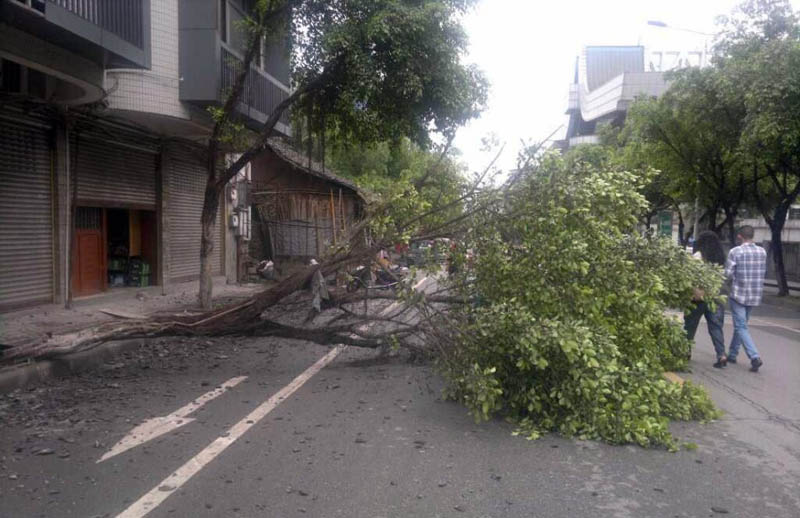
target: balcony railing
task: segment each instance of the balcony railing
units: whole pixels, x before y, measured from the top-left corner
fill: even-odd
[[[599,135],[584,135],[582,136],[576,136],[569,139],[569,147],[572,147],[584,144],[600,144],[600,139]]]
[[[260,122],[264,122],[269,116],[277,105],[289,97],[289,91],[276,80],[256,67],[251,65],[251,70],[247,77],[241,102],[248,107],[259,112],[260,116],[250,116]],[[221,83],[220,100],[224,101],[234,85],[236,78],[243,68],[243,61],[223,44],[221,51]],[[280,122],[288,126],[289,122],[288,109],[281,117]]]
[[[579,85],[574,83],[569,85],[569,89],[568,106],[567,111],[579,109]]]
[[[144,47],[144,39],[143,0],[48,0],[48,2],[53,3],[131,44],[140,49]]]

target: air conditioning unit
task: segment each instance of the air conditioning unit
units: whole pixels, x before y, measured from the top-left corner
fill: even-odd
[[[251,238],[251,212],[250,207],[243,209],[238,209],[234,217],[237,217],[238,223],[235,229],[235,235],[245,240],[249,241]]]

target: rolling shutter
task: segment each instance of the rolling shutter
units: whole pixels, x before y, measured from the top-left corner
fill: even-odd
[[[169,277],[172,282],[181,282],[199,278],[200,268],[201,218],[205,192],[206,176],[203,150],[192,150],[181,147],[172,147],[169,152],[168,194],[167,205],[169,231]],[[213,232],[214,248],[212,255],[212,275],[219,275],[223,274],[223,245],[221,241],[222,215],[222,203],[220,203]]]
[[[52,302],[54,292],[53,224],[53,206],[49,136],[48,130],[0,120],[0,308],[9,309],[29,305]]]
[[[73,152],[76,156],[77,196],[79,205],[150,210],[156,210],[156,184],[157,148],[145,145],[137,147],[97,137],[89,133],[79,133],[73,141]]]

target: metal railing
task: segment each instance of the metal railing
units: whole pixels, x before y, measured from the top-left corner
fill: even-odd
[[[260,70],[252,66],[247,77],[243,94],[241,99],[242,103],[268,117],[276,106],[288,97],[288,93]],[[233,87],[237,76],[243,68],[243,62],[239,57],[223,46],[221,50],[221,85],[220,100],[224,101]],[[288,109],[281,117],[280,122],[288,125]]]
[[[144,0],[47,0],[91,23],[115,35],[140,49],[144,47]]]

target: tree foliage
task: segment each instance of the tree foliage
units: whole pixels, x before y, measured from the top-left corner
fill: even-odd
[[[800,196],[800,44],[800,21],[787,0],[747,0],[729,17],[722,17],[723,29],[718,38],[712,67],[701,69],[683,69],[671,73],[669,90],[660,98],[639,100],[632,106],[620,136],[625,156],[636,161],[645,160],[660,171],[666,181],[652,186],[654,201],[659,191],[665,196],[686,200],[697,196],[704,206],[709,228],[719,232],[727,224],[730,242],[735,242],[735,221],[742,208],[757,207],[771,229],[771,246],[781,295],[788,294],[781,239],[782,231],[790,208]],[[718,211],[724,211],[724,220],[717,225]]]
[[[214,125],[209,142],[206,191],[202,217],[200,299],[204,308],[211,306],[211,254],[214,248],[212,231],[221,194],[227,183],[247,164],[265,149],[276,125],[287,110],[295,110],[307,118],[310,128],[323,135],[330,129],[333,134],[349,141],[373,143],[406,137],[423,146],[430,145],[432,132],[450,136],[456,128],[481,112],[486,100],[487,83],[480,71],[461,62],[468,42],[460,20],[472,2],[467,0],[255,0],[242,26],[246,43],[243,62],[222,107],[213,111]],[[287,24],[292,57],[291,76],[293,92],[274,107],[264,123],[244,147],[232,150],[241,152],[238,158],[220,171],[221,155],[226,144],[243,140],[231,138],[230,133],[239,131],[237,109],[246,89],[247,77],[265,37],[280,38],[286,36]]]
[[[340,144],[333,146],[329,155],[329,161],[336,171],[350,178],[367,191],[375,200],[385,204],[391,199],[418,198],[414,211],[405,214],[430,214],[424,221],[424,227],[431,228],[457,217],[463,211],[463,205],[458,200],[469,187],[464,168],[459,164],[457,152],[445,144],[429,151],[406,139],[400,139],[394,142],[387,141],[367,146]],[[406,241],[410,235],[406,231],[407,237],[401,241]]]
[[[503,196],[502,210],[478,212],[463,247],[475,250],[471,266],[453,280],[453,289],[471,303],[455,319],[453,346],[442,351],[441,366],[450,384],[449,395],[464,403],[479,420],[499,413],[519,424],[519,432],[534,438],[546,431],[618,443],[675,446],[667,426],[670,419],[708,419],[716,414],[705,392],[688,382],[680,386],[663,380],[663,370],[684,366],[690,345],[679,323],[665,316],[665,308],[685,306],[691,299],[692,287],[702,287],[709,294],[717,293],[722,282],[721,271],[691,258],[671,242],[642,238],[635,231],[636,221],[648,202],[639,191],[647,179],[624,171],[598,169],[586,162],[570,163],[549,155]]]
[[[688,201],[698,197],[705,211],[709,227],[718,233],[727,223],[731,242],[735,241],[734,221],[740,209],[747,201],[748,188],[752,180],[746,172],[740,150],[740,139],[745,116],[742,104],[725,94],[724,83],[717,70],[710,68],[702,69],[688,68],[672,72],[669,76],[670,87],[659,99],[640,99],[630,108],[625,127],[620,135],[624,159],[630,164],[645,163],[661,172],[657,177],[658,183],[650,187],[652,199],[660,193],[665,198]],[[723,211],[726,217],[720,224],[716,218],[719,211]]]
[[[428,145],[431,130],[447,135],[481,111],[486,97],[486,80],[476,68],[462,64],[462,56],[466,53],[467,37],[459,21],[471,2],[460,0],[403,1],[399,0],[304,0],[296,3],[292,16],[293,62],[293,81],[300,86],[314,84],[296,106],[304,115],[310,112],[315,125],[336,130],[336,135],[349,140],[372,142],[406,137],[422,145]]]
[[[800,21],[787,0],[750,0],[742,5],[737,14],[727,21],[727,29],[720,43],[716,65],[724,82],[726,97],[743,105],[745,112],[740,143],[754,186],[755,203],[771,229],[771,240],[780,294],[788,295],[788,286],[784,269],[781,236],[788,212],[800,195]]]

